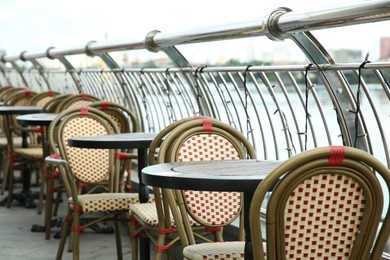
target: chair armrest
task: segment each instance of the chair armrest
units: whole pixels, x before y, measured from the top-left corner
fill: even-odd
[[[119,160],[126,160],[137,159],[138,157],[138,155],[134,153],[118,152],[115,153],[115,158]]]
[[[66,165],[69,163],[65,160],[61,159],[60,155],[58,154],[54,154],[50,155],[45,158],[45,162],[48,164],[53,165]]]

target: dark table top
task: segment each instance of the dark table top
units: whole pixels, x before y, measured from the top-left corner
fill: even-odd
[[[32,113],[34,114],[30,114],[20,115],[16,117],[16,121],[20,124],[25,125],[35,125],[48,126],[57,115],[56,113]]]
[[[40,112],[42,108],[37,106],[0,106],[0,114],[25,114],[38,113]]]
[[[283,161],[251,160],[224,160],[222,161],[181,162],[159,164],[146,167],[142,169],[142,178],[144,183],[148,185],[157,187],[175,189],[214,191],[231,191],[250,192],[255,190],[260,182],[275,168]]]
[[[86,148],[114,149],[148,148],[150,144],[158,133],[152,133],[136,132],[134,133],[126,133],[107,135],[94,136],[80,137],[73,137],[68,139],[68,144],[73,147]]]

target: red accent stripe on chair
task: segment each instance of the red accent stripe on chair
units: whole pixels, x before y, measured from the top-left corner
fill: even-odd
[[[49,97],[52,97],[54,95],[54,91],[49,90],[47,94],[48,94]]]
[[[32,96],[31,95],[31,90],[25,90],[25,93],[24,93],[26,97]]]
[[[82,100],[87,100],[87,94],[84,93],[82,94],[81,95]]]
[[[77,182],[76,186],[79,188],[87,187],[90,186],[86,183]]]
[[[121,152],[115,152],[115,159],[120,160],[129,159],[130,157],[131,156],[127,153]]]
[[[78,205],[74,205],[73,210],[73,212],[78,213],[82,213],[83,212],[82,207]]]
[[[209,118],[204,118],[203,121],[203,131],[212,131],[212,120]]]
[[[60,154],[56,153],[54,154],[49,155],[50,158],[57,159],[61,159],[61,158]]]
[[[52,173],[48,174],[47,179],[58,179],[59,177],[59,176],[58,172],[50,172]]]
[[[49,192],[53,192],[51,193],[56,192],[58,191],[57,187],[53,186],[52,186],[48,188]]]
[[[107,110],[109,106],[109,101],[102,101],[101,104],[101,109],[103,110]]]
[[[38,133],[42,133],[42,135],[45,131],[45,128],[43,127],[35,127],[34,129],[33,127],[33,132]]]
[[[331,149],[329,159],[329,165],[332,166],[337,166],[342,165],[346,152],[346,148],[343,146],[331,146],[330,149]]]
[[[175,230],[174,228],[170,228],[166,229],[158,229],[158,233],[161,234],[172,234],[176,231]]]
[[[166,251],[170,248],[170,246],[168,243],[167,245],[161,246],[156,246],[156,253],[162,253]]]
[[[65,222],[70,223],[72,220],[72,216],[70,215],[66,215],[65,220]]]
[[[81,115],[88,115],[88,107],[86,106],[82,106],[81,105],[80,110]]]
[[[205,231],[208,232],[213,233],[220,232],[222,231],[222,227],[205,227]]]
[[[80,232],[84,230],[86,228],[83,226],[73,226],[72,228],[73,232]]]

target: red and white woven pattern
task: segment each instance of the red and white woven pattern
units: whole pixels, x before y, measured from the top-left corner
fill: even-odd
[[[188,210],[200,223],[214,226],[215,225],[223,225],[232,221],[237,215],[241,207],[241,194],[237,192],[219,192],[197,191],[184,191],[184,197]],[[203,134],[197,134],[192,136],[183,143],[178,154],[178,162],[191,161],[222,160],[229,160],[240,159],[236,148],[226,139],[219,135],[208,133]]]
[[[184,259],[201,260],[213,260],[217,259],[222,260],[240,260],[244,259],[244,253],[245,242],[215,242],[213,243],[204,243],[188,246],[183,249],[183,253]]]
[[[219,135],[207,133],[208,134],[198,134],[194,135],[185,141],[182,145],[178,154],[178,161],[189,161],[222,160],[226,160],[239,159],[236,148],[226,139]]]
[[[43,98],[41,98],[41,99],[37,101],[35,105],[41,107],[42,107],[54,97],[52,96],[47,96]]]
[[[363,192],[357,183],[348,177],[340,175],[327,175],[323,175],[315,176],[301,184],[294,190],[286,204],[285,215],[285,239],[286,259],[348,259],[352,245],[356,237],[358,228],[365,208],[365,200]]]
[[[79,204],[82,208],[84,213],[93,212],[106,212],[122,210],[128,210],[130,204],[139,203],[138,195],[129,193],[99,193],[97,194],[86,194],[78,196]],[[73,203],[72,198],[69,198],[69,203],[71,208],[73,208]]]
[[[69,105],[67,108],[76,108],[84,106],[88,106],[89,104],[93,103],[93,101],[87,100],[78,100],[74,102],[73,102],[70,104]]]
[[[149,203],[131,204],[130,207],[130,213],[134,213],[137,217],[143,220],[143,222],[148,224],[152,226],[156,226],[157,228],[158,222],[158,218],[156,209],[156,205],[154,203],[150,203],[154,200],[149,200]],[[190,225],[193,225],[200,226],[200,225],[193,221],[193,219],[189,218]],[[175,222],[173,217],[171,213],[171,222],[173,226],[171,227],[176,227]]]
[[[67,159],[72,168],[74,175],[81,181],[89,183],[95,183],[107,180],[108,173],[109,159],[108,161],[109,151],[106,149],[93,149],[73,148],[68,146],[67,141],[68,138],[76,136],[87,136],[108,134],[103,125],[100,124],[95,120],[88,117],[79,117],[79,118],[69,121],[64,128],[64,133],[63,135],[64,143],[67,147]],[[76,162],[83,160],[82,164]]]

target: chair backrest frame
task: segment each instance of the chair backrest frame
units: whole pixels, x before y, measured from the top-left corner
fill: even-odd
[[[359,227],[352,230],[349,241],[344,237],[337,241],[334,247],[342,247],[346,245],[352,248],[347,253],[345,248],[338,249],[344,253],[343,257],[350,257],[350,259],[379,259],[389,236],[390,230],[390,216],[388,210],[378,236],[375,240],[383,208],[383,194],[381,186],[374,172],[382,177],[387,187],[387,193],[390,193],[390,171],[380,162],[369,154],[355,148],[347,147],[330,146],[315,149],[301,153],[289,159],[274,170],[261,182],[253,196],[250,212],[250,222],[252,238],[253,253],[255,259],[264,259],[264,252],[261,233],[260,210],[268,189],[274,189],[267,205],[266,225],[267,247],[267,259],[287,259],[286,253],[290,248],[285,246],[292,239],[297,239],[287,230],[291,220],[290,213],[295,214],[305,220],[310,207],[304,207],[305,213],[298,213],[289,207],[293,202],[291,195],[298,188],[307,187],[302,184],[312,187],[311,183],[321,177],[322,185],[331,191],[338,179],[342,179],[342,183],[348,183],[362,193],[355,191],[350,188],[349,193],[354,192],[355,207],[343,204],[338,207],[344,208],[356,217],[350,223],[356,223]],[[345,203],[348,199],[348,195],[342,194],[342,189],[337,187],[335,194],[342,196],[337,203]],[[324,198],[325,202],[320,199],[319,204],[325,204],[332,199],[330,193],[324,192]],[[323,218],[325,222],[330,215],[324,210],[323,214],[318,213],[317,219]],[[362,200],[361,195],[364,194],[364,209],[356,208],[362,205],[357,204]],[[338,214],[347,219],[353,218],[340,210]],[[313,195],[305,198],[303,193],[304,200],[319,198]],[[312,248],[305,244],[305,252],[309,252]],[[330,217],[329,225],[334,221],[334,217]],[[339,232],[349,233],[341,228]],[[315,236],[322,231],[317,230]],[[305,228],[302,221],[301,229]],[[319,224],[312,220],[312,224]],[[309,235],[305,240],[310,240]],[[308,188],[307,192],[311,192]]]

